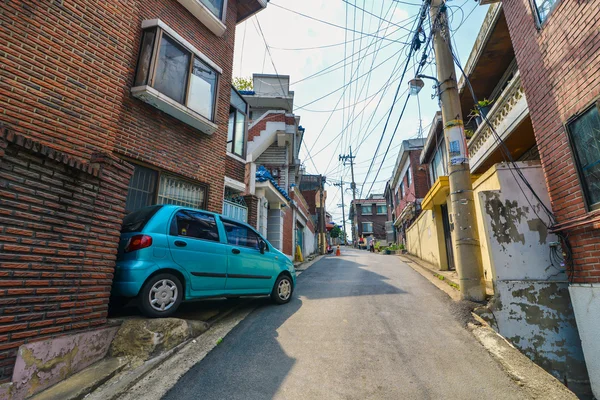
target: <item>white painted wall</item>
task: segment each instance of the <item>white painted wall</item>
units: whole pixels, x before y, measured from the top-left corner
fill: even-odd
[[[600,399],[600,284],[571,284],[569,288],[578,328],[582,343],[583,350],[593,393],[596,398]]]

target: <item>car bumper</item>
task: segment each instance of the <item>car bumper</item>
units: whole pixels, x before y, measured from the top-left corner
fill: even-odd
[[[155,263],[144,261],[125,261],[123,262],[117,262],[115,273],[115,276],[112,287],[111,295],[115,296],[132,297],[137,296],[147,278],[158,268]]]

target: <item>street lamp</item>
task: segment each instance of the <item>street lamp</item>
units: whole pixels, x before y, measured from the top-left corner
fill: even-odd
[[[424,81],[420,78],[430,79],[435,81],[437,83],[432,87],[436,90],[436,94],[432,95],[432,99],[440,95],[439,90],[440,84],[436,77],[420,74],[413,79],[409,81],[409,91],[410,95],[417,95],[424,86]]]
[[[424,83],[422,79],[418,76],[417,77],[410,80],[408,84],[409,84],[409,92],[411,96],[414,96],[418,94],[424,86]]]

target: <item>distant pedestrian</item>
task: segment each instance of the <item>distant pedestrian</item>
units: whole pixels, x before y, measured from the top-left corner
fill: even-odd
[[[369,251],[371,252],[375,252],[374,247],[374,237],[372,236],[370,236],[368,240],[369,246]]]

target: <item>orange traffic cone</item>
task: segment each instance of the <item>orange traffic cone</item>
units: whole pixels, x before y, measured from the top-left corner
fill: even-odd
[[[340,256],[341,255],[340,246],[341,245],[337,245],[336,256]]]

